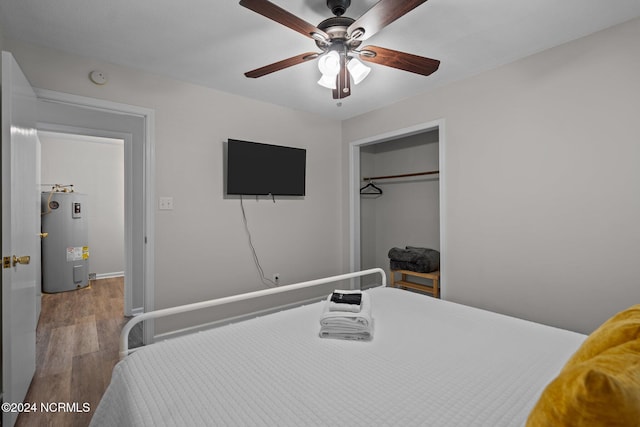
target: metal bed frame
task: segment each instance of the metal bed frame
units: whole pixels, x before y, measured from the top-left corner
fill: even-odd
[[[143,321],[201,309],[208,308],[270,295],[279,294],[289,291],[301,289],[343,280],[355,278],[377,273],[381,275],[381,286],[386,287],[387,283],[385,271],[380,268],[373,268],[371,269],[349,273],[282,286],[230,296],[194,303],[146,312],[135,317],[125,324],[120,335],[120,360],[137,349],[129,349],[128,336],[133,327],[137,324]]]

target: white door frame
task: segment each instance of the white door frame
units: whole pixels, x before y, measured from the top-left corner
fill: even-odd
[[[100,136],[120,138],[125,140],[125,170],[131,175],[133,168],[142,168],[144,184],[144,229],[145,243],[144,248],[143,289],[144,311],[154,310],[154,248],[155,206],[154,202],[155,164],[154,110],[142,107],[119,103],[43,89],[34,88],[38,99],[66,104],[81,108],[138,117],[142,118],[144,122],[144,165],[133,165],[131,151],[131,135],[124,133],[101,131]],[[130,277],[132,262],[133,245],[132,221],[125,221],[125,278]],[[72,131],[76,133],[95,134],[95,130],[91,130],[65,126],[39,124],[44,130],[62,132]],[[148,343],[153,342],[154,330],[153,322],[145,322],[143,342]],[[137,313],[132,313],[132,287],[128,286],[125,291],[125,311],[128,315]],[[126,210],[133,209],[132,196],[133,190],[131,181],[125,187]],[[133,212],[127,212],[128,217],[132,218]]]
[[[445,119],[437,120],[423,123],[379,134],[350,142],[348,147],[349,153],[349,173],[348,177],[349,189],[349,208],[350,240],[349,263],[351,271],[361,270],[360,197],[359,191],[361,182],[360,175],[360,147],[397,139],[437,129],[439,133],[439,191],[440,213],[440,269],[442,273],[441,282],[441,297],[446,300],[446,264],[445,260],[446,250],[446,199],[445,195],[446,189],[446,164],[445,160],[446,142]]]

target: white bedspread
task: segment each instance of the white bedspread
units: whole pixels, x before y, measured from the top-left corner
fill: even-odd
[[[554,377],[586,336],[391,288],[370,289],[376,329],[372,342],[361,342],[321,339],[318,335],[322,302],[156,344],[137,351],[115,367],[111,383],[93,417],[91,426],[492,426],[521,426],[545,385]]]

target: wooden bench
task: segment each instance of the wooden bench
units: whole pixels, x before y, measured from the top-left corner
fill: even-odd
[[[440,271],[436,271],[428,273],[423,273],[406,270],[390,270],[390,287],[401,287],[421,291],[429,294],[436,298],[440,298],[439,285]],[[431,286],[423,284],[412,282],[408,280],[407,276],[410,276],[424,278],[432,280],[432,284]],[[401,280],[395,280],[395,273],[401,273]]]

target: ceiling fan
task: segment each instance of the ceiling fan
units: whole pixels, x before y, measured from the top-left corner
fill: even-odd
[[[241,0],[239,4],[251,10],[313,39],[321,52],[307,52],[245,73],[246,77],[257,78],[317,58],[322,77],[317,83],[333,90],[333,99],[341,99],[351,95],[351,79],[357,84],[364,79],[370,70],[361,60],[427,76],[438,70],[440,61],[376,46],[368,46],[360,47],[361,43],[397,19],[428,0],[381,0],[357,19],[343,16],[352,0],[326,0],[327,5],[335,16],[326,19],[315,26],[299,18],[267,0]]]

